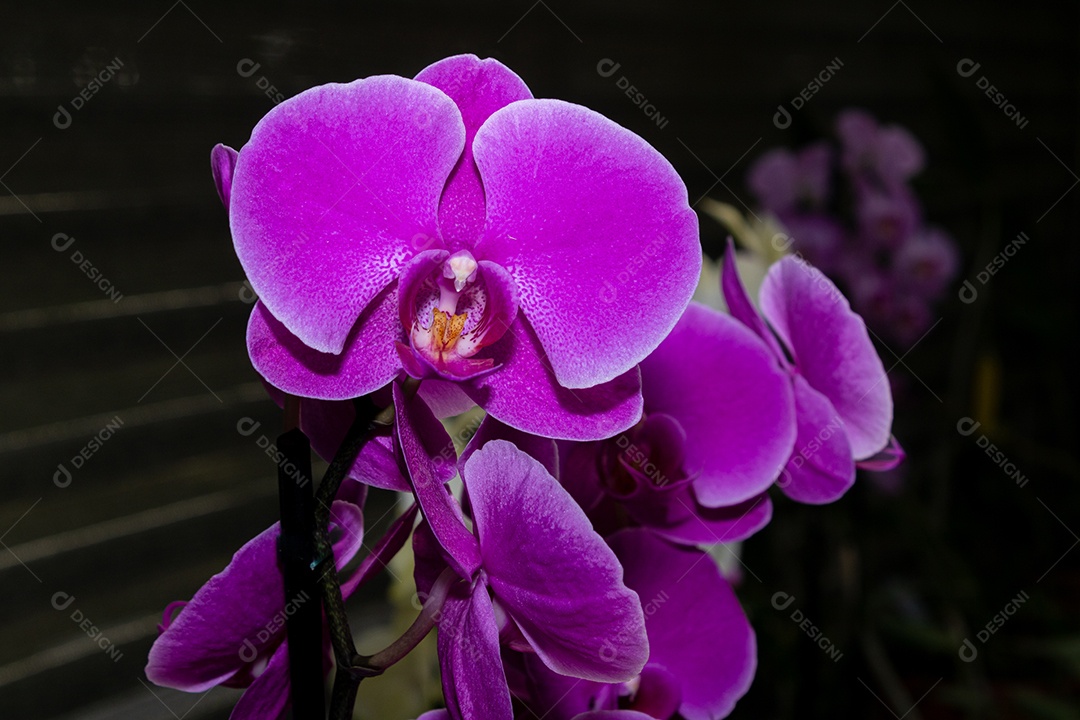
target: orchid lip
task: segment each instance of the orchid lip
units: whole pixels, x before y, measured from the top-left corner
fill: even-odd
[[[461,381],[475,378],[496,369],[494,360],[478,355],[484,348],[498,340],[505,332],[516,309],[515,293],[502,269],[490,263],[481,263],[467,250],[460,250],[452,254],[433,259],[429,270],[418,273],[403,294],[410,302],[403,310],[403,320],[409,335],[409,346],[417,362],[406,362],[406,372]]]

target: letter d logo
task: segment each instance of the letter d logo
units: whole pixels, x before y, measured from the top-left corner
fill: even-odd
[[[72,475],[63,463],[60,463],[57,470],[54,474],[53,481],[56,486],[60,488],[66,488],[72,483]]]
[[[59,105],[53,119],[54,126],[62,130],[67,129],[72,124],[72,117],[68,110],[63,105]]]
[[[780,129],[786,129],[791,125],[792,117],[788,110],[783,105],[779,105],[778,108],[777,113],[774,114],[773,121],[774,126]]]

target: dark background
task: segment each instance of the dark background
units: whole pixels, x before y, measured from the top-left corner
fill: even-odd
[[[837,111],[854,104],[910,129],[925,144],[929,166],[914,182],[931,221],[950,230],[964,254],[960,279],[969,279],[1021,231],[1031,239],[968,305],[951,289],[932,332],[914,348],[880,347],[898,395],[896,432],[911,456],[897,488],[863,478],[842,501],[823,509],[778,502],[773,524],[747,544],[741,596],[759,636],[757,682],[732,717],[1080,718],[1079,530],[1075,361],[1078,147],[1078,9],[1073,3],[785,2],[780,3],[410,2],[228,5],[166,0],[140,3],[3,3],[0,7],[0,243],[0,716],[5,718],[226,717],[233,696],[226,690],[198,699],[143,686],[142,668],[163,606],[192,592],[246,540],[275,519],[274,464],[258,449],[258,436],[277,434],[277,414],[245,357],[243,278],[209,174],[209,149],[219,141],[239,148],[278,92],[285,98],[313,85],[383,73],[411,76],[440,57],[463,52],[499,58],[523,77],[537,97],[557,97],[590,106],[640,134],[666,155],[685,178],[693,203],[704,195],[736,205],[750,201],[743,180],[748,164],[770,146],[798,144],[827,132]],[[836,57],[844,66],[781,131],[773,114]],[[122,426],[61,488],[53,475],[116,417]],[[123,66],[60,129],[53,116],[116,58]],[[985,75],[1030,122],[1020,129],[975,86]],[[615,86],[625,75],[669,122],[660,129]],[[1021,488],[976,445],[985,434],[1030,481]],[[791,621],[797,608],[843,653],[835,662]],[[77,250],[124,296],[114,304],[70,259]],[[1028,598],[984,644],[975,635],[1021,593]],[[116,645],[111,657],[71,619],[76,610]],[[724,237],[720,225],[702,215],[703,242],[714,256]],[[982,423],[975,435],[961,436],[956,423],[967,416]],[[264,423],[248,438],[235,429],[245,416]],[[964,57],[982,64],[971,78],[956,72]],[[797,599],[783,612],[769,602],[779,591]],[[606,79],[595,68],[606,57],[622,65]],[[957,653],[966,637],[979,651],[971,663]],[[63,253],[50,246],[58,232],[76,239]],[[56,592],[75,597],[66,610],[53,609]],[[249,78],[236,69],[245,58],[260,66]]]

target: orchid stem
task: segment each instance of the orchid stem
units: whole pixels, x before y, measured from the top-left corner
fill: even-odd
[[[426,599],[420,613],[408,630],[388,647],[366,659],[366,665],[383,671],[402,659],[418,645],[430,632],[438,624],[443,606],[450,592],[452,585],[459,580],[459,576],[450,568],[445,568],[436,581]]]
[[[311,564],[315,556],[314,536],[314,502],[312,490],[310,444],[304,433],[294,426],[277,438],[277,447],[299,472],[299,477],[285,470],[286,463],[280,464],[278,473],[280,525],[278,548],[283,577],[284,593],[282,600],[286,607],[315,595],[317,591],[317,581]],[[321,613],[318,604],[301,604],[287,619],[288,652],[290,683],[295,720],[321,720],[325,715],[324,689],[321,658],[322,653]]]
[[[357,689],[361,676],[353,671],[358,658],[341,591],[329,528],[332,503],[343,481],[363,447],[385,424],[379,416],[379,409],[369,400],[356,399],[354,403],[356,417],[328,468],[317,490],[314,515],[315,560],[312,567],[319,572],[319,583],[338,669],[334,681],[330,717],[335,720],[351,718]]]

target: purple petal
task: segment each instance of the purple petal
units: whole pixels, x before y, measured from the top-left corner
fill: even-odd
[[[729,313],[765,341],[782,368],[788,366],[784,354],[772,332],[767,327],[749,298],[738,274],[734,241],[729,236],[724,256],[721,277],[721,288]]]
[[[453,444],[442,425],[420,398],[414,396],[407,399],[400,385],[395,383],[393,388],[397,433],[400,446],[420,508],[446,553],[448,561],[457,573],[466,579],[472,577],[480,565],[480,549],[475,538],[465,525],[460,507],[445,484],[445,465],[453,467],[457,458]]]
[[[643,484],[635,495],[621,499],[623,506],[634,521],[651,529],[659,535],[677,543],[694,545],[703,544],[728,543],[746,539],[766,526],[772,518],[772,503],[765,493],[738,504],[724,507],[707,507],[698,502],[689,486],[683,486],[665,491],[656,489],[649,484]]]
[[[237,254],[254,289],[273,315],[306,345],[320,352],[340,353],[363,310],[388,286],[417,247],[414,239],[435,236],[438,201],[446,180],[463,149],[465,134],[459,110],[445,94],[424,83],[393,76],[376,76],[345,84],[329,84],[312,88],[276,106],[254,128],[250,141],[241,149],[233,180],[230,219]],[[371,350],[379,354],[385,349],[376,344]]]
[[[796,376],[794,380],[795,399],[798,421],[798,436],[795,443],[795,449],[777,484],[792,499],[809,504],[823,504],[838,500],[855,482],[855,467],[844,424],[835,409],[826,397],[810,386],[804,378]]]
[[[312,447],[327,463],[333,460],[356,416],[354,403],[350,400],[331,401],[302,398],[300,402],[300,427],[311,440]],[[377,436],[365,444],[348,473],[348,477],[366,485],[403,492],[410,492],[411,488],[401,473],[394,454],[391,437]],[[267,392],[279,407],[283,407],[286,393],[266,383]]]
[[[617,697],[612,690],[621,686],[596,683],[562,675],[550,670],[534,652],[503,652],[504,667],[511,682],[511,692],[528,707],[530,711],[538,717],[554,720],[568,720],[590,709],[606,709],[616,707]]]
[[[512,720],[513,716],[509,692],[500,656],[498,629],[490,597],[482,584],[472,589],[464,587],[468,594],[464,596],[458,592],[448,597],[442,609],[438,631],[438,647],[444,695],[448,710],[453,720]]]
[[[583,511],[539,463],[508,442],[495,439],[473,454],[466,465],[463,477],[470,498],[488,580],[497,597],[546,665],[559,673],[601,682],[623,682],[640,673],[648,654],[642,612],[637,596],[622,584],[622,570],[611,551],[592,528]]]
[[[537,337],[526,321],[519,315],[501,340],[491,347],[490,355],[501,368],[463,386],[468,395],[490,414],[505,424],[526,432],[556,439],[591,440],[609,437],[634,425],[641,418],[640,376],[635,368],[612,381],[592,388],[569,389],[558,383]]]
[[[602,449],[602,444],[597,442],[579,442],[559,441],[558,445],[560,454],[559,461],[560,472],[558,478],[560,482],[582,509],[589,512],[598,505],[605,496],[604,488],[599,472],[599,454]]]
[[[559,478],[559,454],[556,441],[546,438],[526,433],[506,425],[489,415],[485,417],[461,454],[457,464],[463,468],[472,454],[491,440],[504,440],[513,444],[519,449],[538,461],[552,477]]]
[[[291,689],[287,639],[274,652],[267,666],[245,691],[230,714],[230,720],[273,720],[281,717],[290,704]]]
[[[449,247],[472,246],[479,237],[483,228],[486,213],[484,187],[473,159],[472,142],[476,132],[492,113],[514,101],[532,98],[531,92],[519,77],[499,61],[490,58],[481,60],[474,55],[465,54],[443,59],[422,70],[414,79],[438,87],[455,102],[461,113],[466,133],[465,148],[449,178],[439,206],[439,226],[441,237]]]
[[[602,710],[583,713],[574,716],[572,720],[655,720],[655,716],[632,710]]]
[[[737,320],[693,302],[670,335],[641,365],[646,415],[664,413],[676,419],[686,432],[686,472],[693,477],[694,492],[701,504],[712,507],[733,505],[759,495],[771,485],[789,457],[796,433],[791,383],[763,342]]]
[[[641,138],[591,110],[558,100],[523,100],[497,111],[478,131],[473,148],[487,194],[488,221],[476,255],[507,267],[518,286],[521,306],[540,339],[560,384],[569,388],[589,387],[611,380],[633,368],[664,338],[688,303],[700,275],[701,257],[696,214],[688,207],[686,188],[670,163]]]
[[[832,282],[812,266],[789,256],[782,259],[771,267],[762,285],[760,298],[763,314],[790,349],[799,372],[813,388],[826,396],[843,421],[854,459],[864,459],[881,450],[889,441],[893,409],[890,387],[882,364],[869,337],[863,319],[851,310],[847,301]]]
[[[277,562],[277,539],[280,534],[279,524],[275,524],[243,546],[225,569],[203,585],[151,648],[146,669],[147,678],[156,684],[192,692],[200,692],[222,683],[245,668],[246,664],[273,651],[284,637],[284,627],[273,633],[262,632],[285,605],[283,580]],[[336,564],[339,570],[353,557],[361,545],[363,522],[361,509],[348,503],[335,502],[332,509],[333,520],[342,530],[334,544]]]
[[[269,383],[290,394],[327,400],[341,400],[362,396],[388,384],[400,371],[401,363],[392,340],[402,338],[403,334],[397,314],[397,294],[395,284],[389,287],[368,306],[350,334],[342,352],[337,355],[319,352],[305,345],[272,315],[260,299],[252,312],[247,331],[247,344],[253,366]]]
[[[211,159],[211,168],[215,186],[224,207],[228,210],[230,205],[230,201],[232,180],[238,155],[237,151],[230,147],[219,143],[212,148]]]
[[[671,718],[677,713],[682,703],[682,681],[665,668],[649,662],[642,671],[637,689],[632,700],[632,706],[635,711],[641,712],[652,718]]]
[[[891,435],[888,445],[876,454],[857,463],[858,468],[870,471],[881,472],[892,470],[898,467],[906,459],[906,453],[895,437]]]
[[[434,414],[439,418],[445,418],[459,415],[476,406],[475,402],[466,394],[457,383],[436,379],[427,379],[421,385],[419,393]]]
[[[698,550],[672,546],[644,529],[623,530],[608,540],[625,568],[627,584],[638,593],[647,612],[646,623],[650,644],[649,664],[659,664],[680,681],[682,692],[681,715],[690,720],[705,720],[727,716],[750,686],[756,667],[756,643],[753,631],[730,585],[723,579],[711,558]]]

